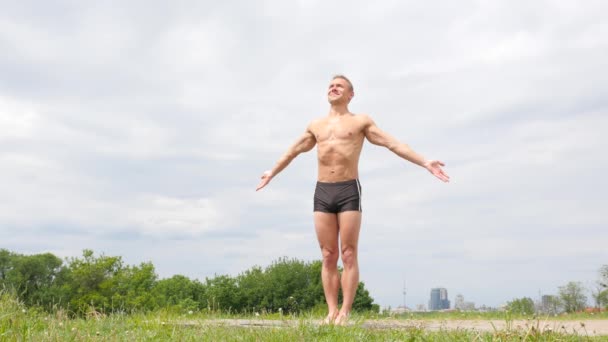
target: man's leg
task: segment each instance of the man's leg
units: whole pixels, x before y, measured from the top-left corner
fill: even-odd
[[[336,319],[336,324],[341,324],[345,322],[351,310],[359,281],[358,252],[358,242],[361,223],[361,211],[346,211],[338,214],[339,235],[340,235],[342,261],[344,269],[341,277],[341,281],[343,296],[343,303],[337,318]]]
[[[324,322],[329,323],[334,320],[338,313],[338,294],[340,283],[339,273],[337,267],[337,263],[339,255],[338,236],[338,222],[336,214],[315,211],[314,214],[315,229],[323,257],[321,274],[324,292],[329,311],[328,315]]]

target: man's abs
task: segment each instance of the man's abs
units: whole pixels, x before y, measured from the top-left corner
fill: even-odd
[[[358,163],[361,150],[361,143],[354,141],[348,143],[336,141],[337,142],[326,142],[317,144],[318,170],[318,180],[322,182],[333,182],[358,179]]]
[[[329,182],[327,183],[336,182],[350,180],[358,178],[358,171],[356,166],[352,167],[350,166],[338,165],[334,165],[328,166],[319,164],[317,180],[321,182]]]

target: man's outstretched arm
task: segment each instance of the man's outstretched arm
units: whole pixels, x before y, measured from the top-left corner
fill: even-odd
[[[261,180],[256,189],[256,191],[260,190],[268,184],[272,178],[282,171],[286,167],[288,166],[291,161],[301,153],[309,151],[316,145],[316,139],[308,127],[306,131],[302,136],[301,135],[298,139],[286,152],[278,161],[274,167],[270,170],[264,172],[261,178]]]
[[[411,149],[407,144],[400,142],[396,139],[376,126],[372,119],[368,117],[368,121],[365,133],[366,138],[372,143],[376,145],[383,146],[387,148],[402,158],[425,168],[439,179],[445,182],[449,182],[449,176],[443,171],[441,167],[446,165],[442,162],[437,160],[428,160]]]

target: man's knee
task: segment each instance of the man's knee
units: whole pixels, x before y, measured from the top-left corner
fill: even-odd
[[[355,248],[351,246],[346,246],[342,248],[342,261],[345,268],[356,266],[357,262],[357,253],[356,248]]]
[[[333,266],[337,265],[339,254],[337,249],[323,248],[322,247],[323,263],[324,265],[329,266]]]

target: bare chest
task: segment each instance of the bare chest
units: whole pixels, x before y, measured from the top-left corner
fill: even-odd
[[[334,121],[327,120],[329,121],[322,123],[316,127],[314,132],[317,142],[320,143],[328,141],[334,141],[355,140],[362,139],[362,128],[354,122],[346,121],[348,120]]]

